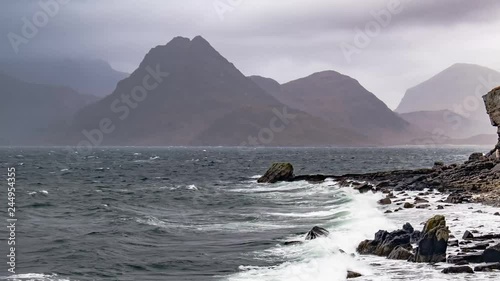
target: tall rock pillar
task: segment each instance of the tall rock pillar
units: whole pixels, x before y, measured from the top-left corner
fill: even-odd
[[[498,141],[495,147],[487,156],[488,157],[498,159],[500,158],[500,87],[497,87],[489,92],[487,95],[483,96],[483,100],[484,100],[487,112],[490,118],[491,122],[493,126],[497,127]]]

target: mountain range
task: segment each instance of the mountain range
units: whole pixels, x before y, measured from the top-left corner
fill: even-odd
[[[335,71],[323,71],[283,84],[272,79],[259,76],[247,77],[203,38],[199,36],[192,39],[177,37],[166,44],[152,48],[131,75],[113,70],[107,62],[91,60],[59,60],[48,62],[0,61],[0,98],[4,101],[0,107],[0,145],[75,145],[84,143],[92,145],[187,146],[374,146],[416,144],[437,132],[448,137],[448,144],[468,144],[489,141],[492,129],[481,103],[472,111],[472,102],[479,87],[486,88],[500,80],[500,74],[493,70],[471,64],[456,64],[424,82],[408,90],[396,112],[392,111],[379,99],[353,78]],[[465,112],[457,112],[456,105],[461,103]]]
[[[280,101],[292,108],[296,108],[341,127],[347,128],[364,135],[369,136],[378,142],[387,145],[408,143],[418,137],[424,136],[426,132],[411,124],[392,111],[380,100],[373,94],[364,88],[357,80],[334,71],[322,71],[309,76],[280,85],[274,80],[253,75],[251,79]]]

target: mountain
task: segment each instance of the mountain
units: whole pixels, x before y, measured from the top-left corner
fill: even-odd
[[[461,64],[455,64],[434,76],[428,80],[412,88],[408,89],[397,109],[396,112],[401,113],[405,113],[419,111],[427,111],[450,110],[467,118],[479,120],[488,120],[481,96],[500,84],[500,73],[491,69],[477,65],[460,63]]]
[[[480,122],[460,115],[450,110],[440,110],[436,111],[421,111],[406,113],[401,113],[400,116],[407,121],[421,128],[430,132],[434,132],[445,135],[452,138],[459,139],[467,138],[487,132],[491,133],[491,125],[486,122]],[[488,119],[486,115],[484,119]]]
[[[426,133],[401,118],[391,110],[373,94],[365,89],[357,80],[334,71],[324,71],[281,85],[271,79],[252,75],[252,80],[269,93],[285,104],[289,106],[323,119],[337,126],[346,128],[371,137],[386,145],[411,143],[415,139]]]
[[[108,95],[115,89],[117,83],[128,76],[128,74],[114,70],[107,62],[101,60],[71,59],[7,59],[0,61],[0,72],[15,78],[32,83],[42,84],[61,85],[69,87],[81,93],[89,94],[101,97]]]
[[[373,140],[366,136],[331,124],[304,112],[288,108],[263,90],[251,80],[246,77],[231,63],[220,54],[202,37],[198,36],[193,39],[177,37],[165,45],[158,46],[149,51],[138,68],[127,78],[119,82],[113,93],[98,102],[83,109],[77,114],[72,130],[79,138],[86,137],[95,145],[107,144],[118,145],[220,145],[233,146],[244,145],[275,146],[333,145],[350,146],[376,144]]]
[[[425,130],[431,131],[438,127],[447,133],[450,137],[467,138],[476,135],[491,133],[491,126],[481,96],[500,84],[500,73],[491,69],[477,65],[460,63],[455,64],[422,83],[408,90],[402,100],[396,111],[403,114],[402,116],[408,121],[413,122]]]
[[[0,73],[0,100],[3,100],[0,104],[0,145],[29,145],[44,144],[47,136],[58,131],[69,123],[77,111],[98,99],[97,97],[88,95],[81,94],[67,87],[28,83]]]

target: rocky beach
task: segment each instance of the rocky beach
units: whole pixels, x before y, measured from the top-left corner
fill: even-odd
[[[468,160],[460,164],[447,164],[436,161],[433,167],[413,170],[399,170],[359,174],[336,175],[332,174],[295,175],[293,165],[289,163],[274,163],[263,176],[258,179],[259,183],[306,181],[310,183],[320,183],[331,180],[337,182],[340,187],[352,188],[363,194],[371,192],[380,194],[378,204],[387,216],[397,216],[410,210],[419,210],[419,214],[427,214],[426,218],[419,216],[414,218],[408,217],[406,222],[401,228],[392,231],[380,230],[374,234],[374,238],[360,242],[353,256],[374,256],[416,264],[420,263],[431,264],[443,274],[472,274],[480,272],[494,272],[500,270],[500,179],[500,86],[483,97],[488,115],[493,126],[498,128],[499,141],[491,151],[485,154],[479,152],[471,154]],[[306,241],[330,235],[325,229],[315,226],[306,236]],[[346,278],[355,278],[363,276],[363,274],[348,270]],[[303,241],[289,241],[286,245],[303,243]],[[457,217],[457,209],[461,212]],[[485,220],[483,224],[476,223]]]

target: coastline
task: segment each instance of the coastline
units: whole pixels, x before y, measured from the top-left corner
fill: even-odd
[[[411,170],[399,170],[361,174],[349,174],[340,176],[316,174],[294,176],[291,163],[276,163],[257,181],[270,183],[305,181],[312,184],[320,184],[324,182],[333,181],[341,187],[350,189],[361,194],[372,193],[377,194],[379,207],[387,218],[399,218],[400,226],[409,223],[411,232],[407,233],[403,230],[390,229],[391,233],[380,229],[375,235],[375,240],[360,241],[355,256],[361,259],[371,260],[366,256],[381,256],[401,265],[408,263],[408,267],[428,265],[437,273],[462,273],[473,274],[477,272],[500,270],[500,257],[497,250],[500,245],[500,200],[498,184],[500,180],[500,161],[488,158],[479,153],[473,153],[465,163],[448,165],[437,161],[432,168]],[[442,217],[442,227],[434,229],[430,232],[426,224],[437,217]],[[495,258],[488,263],[483,260],[486,251],[495,251]],[[419,256],[419,250],[426,246],[427,256]],[[378,249],[385,249],[383,255]],[[414,233],[419,235],[413,240]],[[420,260],[416,264],[413,259]],[[423,223],[425,227],[420,232]],[[380,238],[381,232],[385,238]],[[348,274],[353,273],[348,268]]]

